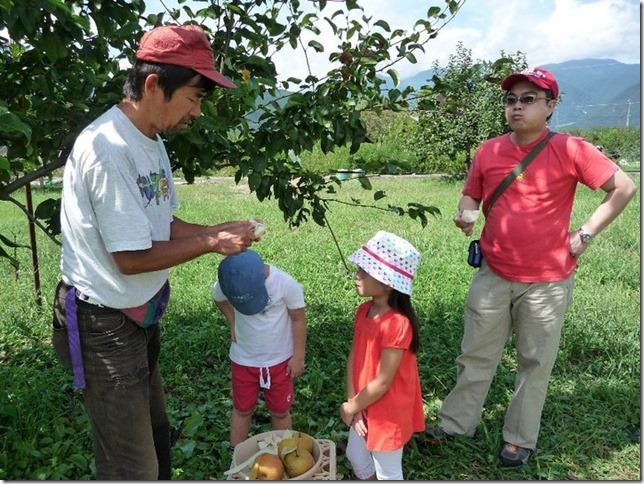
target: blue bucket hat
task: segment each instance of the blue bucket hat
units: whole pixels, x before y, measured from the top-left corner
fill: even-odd
[[[223,293],[234,308],[242,314],[251,315],[261,312],[268,303],[268,294],[265,286],[264,263],[260,255],[252,250],[247,250],[238,254],[226,257],[220,264],[218,268],[218,281]]]

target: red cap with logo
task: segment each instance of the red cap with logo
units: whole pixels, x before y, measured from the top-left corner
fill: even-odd
[[[142,36],[136,55],[137,59],[143,61],[175,65],[189,68],[220,85],[226,88],[233,88],[237,87],[232,81],[214,68],[214,58],[212,48],[203,30],[198,25],[169,25],[157,27],[146,33]]]
[[[538,68],[529,69],[509,75],[502,83],[502,89],[507,91],[518,81],[525,80],[544,90],[549,90],[552,92],[554,99],[557,99],[559,94],[559,89],[558,84],[552,73],[544,69],[536,67]]]

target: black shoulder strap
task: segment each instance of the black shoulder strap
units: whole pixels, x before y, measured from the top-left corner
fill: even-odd
[[[486,218],[492,207],[497,200],[506,189],[517,177],[534,159],[556,133],[552,131],[550,131],[547,136],[528,153],[520,163],[516,165],[514,169],[506,176],[496,189],[488,202],[484,211]]]

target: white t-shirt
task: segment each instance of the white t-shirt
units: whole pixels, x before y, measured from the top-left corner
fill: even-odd
[[[170,237],[170,225],[173,218],[172,213],[178,206],[169,160],[161,137],[152,140],[139,131],[118,107],[114,106],[84,129],[77,138],[64,170],[61,210],[62,249],[61,268],[63,281],[103,305],[119,309],[138,306],[146,302],[162,287],[168,276],[168,269],[127,276],[120,272],[112,256],[112,252],[149,249],[154,241],[167,241]]]
[[[301,285],[287,273],[271,265],[268,277],[264,280],[269,298],[267,306],[262,312],[254,315],[245,315],[234,309],[236,343],[232,341],[229,354],[231,360],[239,365],[258,367],[269,367],[289,359],[294,354],[292,323],[288,313],[288,309],[300,309],[305,307],[303,289]],[[212,295],[214,300],[219,302],[228,300],[216,281],[212,288]]]

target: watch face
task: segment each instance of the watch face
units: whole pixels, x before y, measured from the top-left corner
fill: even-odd
[[[592,236],[590,234],[584,233],[583,232],[579,234],[582,242],[587,244],[588,243],[592,240]]]

